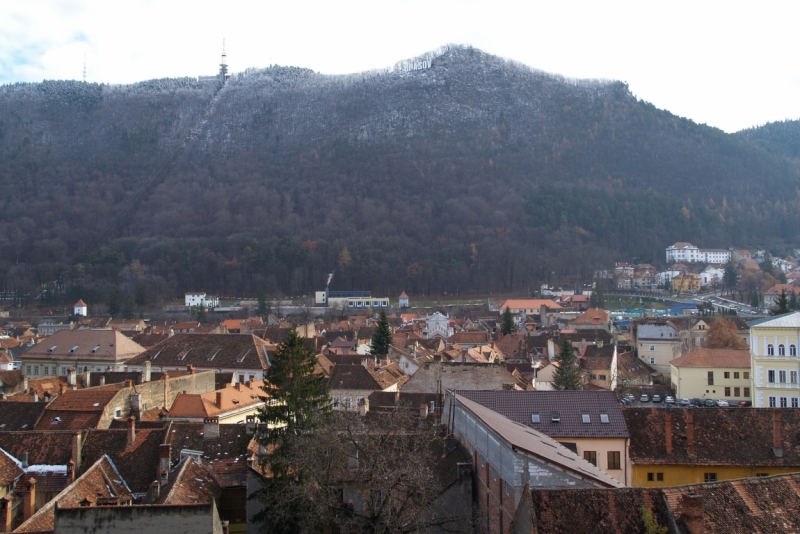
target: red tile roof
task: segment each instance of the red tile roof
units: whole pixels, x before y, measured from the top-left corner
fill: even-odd
[[[0,432],[0,447],[16,458],[21,459],[27,452],[29,465],[66,465],[72,457],[72,447],[76,432],[44,432],[40,431]]]
[[[2,488],[10,485],[17,479],[23,475],[24,473],[19,464],[17,459],[12,457],[11,455],[1,448],[0,449],[0,488]]]
[[[676,367],[714,367],[737,368],[750,368],[751,364],[750,357],[750,351],[747,349],[707,349],[703,348],[691,352],[681,357],[670,361],[670,363]]]

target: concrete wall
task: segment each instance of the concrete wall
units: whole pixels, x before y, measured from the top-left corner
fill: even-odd
[[[402,392],[427,393],[442,393],[449,389],[480,390],[499,390],[508,388],[513,389],[516,382],[504,365],[499,363],[493,364],[447,363],[434,362],[420,367],[402,388]]]
[[[174,534],[222,533],[222,525],[214,502],[208,504],[188,506],[99,506],[63,509],[54,508],[54,534],[84,534],[88,532],[95,534],[107,533],[112,534],[159,532]]]
[[[107,406],[99,424],[97,428],[109,428],[118,408],[121,412],[120,417],[125,418],[137,413],[135,394],[139,396],[139,408],[147,410],[158,407],[170,408],[178,394],[184,391],[197,394],[215,391],[215,374],[210,371],[184,375],[164,380],[151,381],[131,387],[122,388]]]

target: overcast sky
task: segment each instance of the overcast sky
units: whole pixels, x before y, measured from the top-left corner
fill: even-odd
[[[384,67],[450,43],[467,44],[538,69],[571,77],[624,80],[638,97],[681,116],[731,132],[770,121],[800,118],[800,1],[773,2],[643,1],[425,0],[225,1],[115,0],[0,0],[0,83],[82,78],[85,57],[88,82],[125,83],[155,78],[216,74],[224,37],[231,72],[273,64],[302,66],[324,73],[349,73]]]

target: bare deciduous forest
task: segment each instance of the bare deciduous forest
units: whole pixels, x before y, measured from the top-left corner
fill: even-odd
[[[274,67],[235,74],[227,85],[184,79],[153,80],[123,87],[61,81],[0,86],[0,291],[16,289],[38,293],[43,285],[64,287],[64,298],[102,299],[114,287],[149,302],[197,289],[227,295],[295,295],[323,288],[328,273],[337,268],[332,289],[368,289],[383,294],[459,294],[524,291],[546,281],[588,281],[595,268],[632,258],[659,264],[665,246],[684,239],[706,247],[762,245],[778,254],[797,244],[799,226],[798,122],[786,121],[732,135],[673,115],[635,98],[623,82],[572,80],[545,73],[467,47],[447,46],[430,55],[431,67],[410,71],[398,69],[332,77],[300,68]]]

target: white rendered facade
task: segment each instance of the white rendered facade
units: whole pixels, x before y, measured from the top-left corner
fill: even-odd
[[[791,313],[750,322],[750,337],[752,394],[754,407],[800,407],[800,358],[798,358],[798,349],[800,345],[800,312]]]

